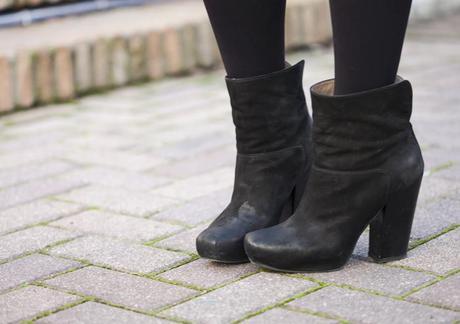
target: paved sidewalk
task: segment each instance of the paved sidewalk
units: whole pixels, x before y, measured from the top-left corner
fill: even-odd
[[[411,250],[407,259],[383,265],[369,262],[366,258],[366,232],[359,242],[351,262],[343,271],[320,274],[290,275],[265,272],[250,264],[231,266],[220,265],[198,259],[193,239],[228,202],[233,179],[234,137],[229,106],[221,71],[216,73],[137,86],[86,98],[78,102],[8,115],[0,120],[0,324],[28,320],[44,323],[164,323],[172,322],[225,323],[235,321],[250,323],[450,323],[460,320],[460,153],[460,112],[458,105],[460,101],[460,38],[451,32],[460,20],[459,15],[430,25],[413,26],[409,33],[400,74],[413,81],[415,92],[413,124],[424,150],[426,172],[411,241]],[[307,59],[305,87],[332,75],[332,55],[330,49],[318,48],[293,55],[290,60]]]

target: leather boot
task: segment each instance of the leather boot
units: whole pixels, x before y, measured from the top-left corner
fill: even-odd
[[[249,232],[277,224],[291,215],[301,197],[311,164],[310,154],[311,148],[311,120],[308,114],[302,83],[304,61],[280,71],[256,77],[240,79],[225,79],[231,100],[233,121],[236,128],[237,153],[234,186],[231,202],[212,224],[197,237],[196,243],[197,251],[201,257],[221,262],[232,263],[248,262],[244,249],[244,237]]]
[[[412,90],[410,82],[398,78],[393,85],[353,94],[333,96],[334,80],[326,81],[313,86],[311,90],[313,109],[313,144],[315,158],[307,185],[299,206],[294,214],[286,221],[278,225],[248,234],[245,239],[245,249],[251,261],[264,267],[285,272],[309,272],[337,270],[343,267],[351,255],[361,233],[370,225],[369,256],[377,262],[385,262],[404,258],[407,251],[414,212],[424,167],[420,149],[409,121],[412,110]]]

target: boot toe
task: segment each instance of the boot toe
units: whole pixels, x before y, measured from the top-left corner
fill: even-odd
[[[209,228],[203,231],[196,239],[196,246],[198,254],[203,258],[209,259],[214,261],[228,263],[236,263],[249,262],[244,251],[243,243],[243,239],[240,235],[229,233],[229,231],[220,227],[215,227],[213,228]]]
[[[244,247],[246,254],[251,262],[266,268],[276,270],[283,270],[286,266],[283,261],[283,257],[285,246],[283,243],[278,241],[271,235],[273,231],[272,228],[267,228],[250,233],[245,236],[244,243]]]

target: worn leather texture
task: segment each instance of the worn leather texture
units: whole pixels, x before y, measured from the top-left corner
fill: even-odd
[[[243,243],[245,235],[249,232],[277,224],[284,215],[288,217],[292,214],[295,202],[293,201],[294,189],[299,179],[303,179],[298,186],[303,188],[306,175],[311,164],[311,120],[308,114],[302,83],[302,77],[304,62],[298,64],[281,71],[258,77],[242,79],[226,79],[231,101],[233,119],[236,131],[237,153],[234,187],[231,202],[210,226],[197,237],[196,244],[199,255],[205,258],[223,262],[248,262]]]

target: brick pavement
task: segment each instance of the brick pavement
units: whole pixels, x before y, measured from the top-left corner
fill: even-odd
[[[460,99],[460,39],[450,32],[459,16],[427,25],[411,27],[401,66],[401,75],[413,81],[415,91],[413,123],[425,155],[426,171],[407,259],[387,264],[375,264],[366,259],[366,232],[359,242],[352,260],[342,271],[332,273],[292,275],[265,272],[250,264],[229,266],[198,259],[194,245],[195,236],[229,200],[234,159],[234,136],[222,72],[145,84],[93,96],[71,103],[12,114],[0,119],[0,323],[31,321],[42,323],[167,323],[176,322],[223,323],[238,321],[249,323],[354,323],[448,323],[460,320],[460,227],[460,136],[458,103]],[[332,75],[332,53],[328,48],[315,48],[293,54],[290,61],[307,58],[305,87]]]

